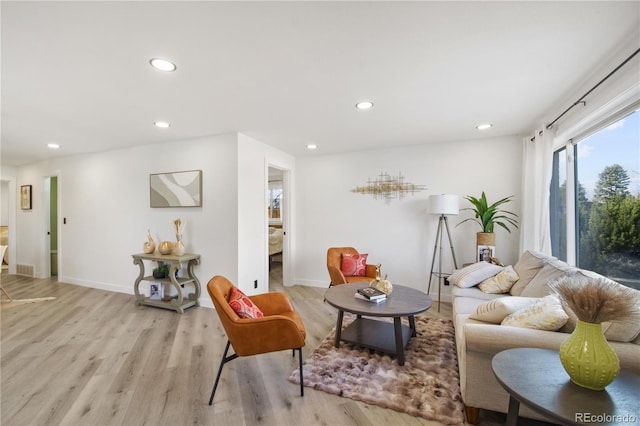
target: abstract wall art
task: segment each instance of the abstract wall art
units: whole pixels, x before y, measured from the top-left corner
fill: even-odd
[[[173,207],[202,207],[202,170],[192,170],[190,171],[185,171],[166,173],[150,174],[150,205],[152,208]]]

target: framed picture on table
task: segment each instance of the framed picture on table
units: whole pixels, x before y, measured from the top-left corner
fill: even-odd
[[[23,210],[32,210],[32,185],[22,185],[20,188],[20,208]]]
[[[496,256],[495,255],[495,246],[481,245],[477,246],[477,262],[484,261],[491,263],[491,258]]]

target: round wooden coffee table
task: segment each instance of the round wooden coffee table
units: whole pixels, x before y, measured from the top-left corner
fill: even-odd
[[[388,296],[384,302],[374,303],[355,298],[355,293],[359,288],[368,287],[367,283],[340,284],[328,289],[325,294],[325,301],[338,310],[336,327],[335,346],[338,347],[341,341],[352,343],[396,356],[400,366],[405,364],[404,350],[410,338],[416,335],[416,329],[414,316],[429,309],[433,303],[431,297],[422,292],[412,288],[398,285],[394,285],[392,294]],[[350,312],[358,316],[346,329],[342,330],[344,312]],[[393,323],[373,319],[377,317],[388,317],[393,318]],[[402,325],[401,317],[408,317],[409,327]],[[373,318],[362,318],[364,316]]]
[[[584,424],[603,425],[612,425],[635,424],[640,418],[640,412],[637,395],[640,384],[640,376],[628,370],[622,369],[616,379],[602,391],[595,391],[583,388],[571,382],[560,361],[558,351],[534,348],[516,348],[503,351],[495,355],[492,360],[492,368],[497,380],[510,395],[506,426],[516,425],[520,402],[561,425],[580,425]]]

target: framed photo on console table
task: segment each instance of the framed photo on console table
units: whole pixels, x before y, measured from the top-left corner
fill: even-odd
[[[154,208],[169,207],[202,207],[202,170],[192,170],[177,172],[150,174],[150,207]]]
[[[32,210],[32,185],[22,185],[20,188],[20,208],[23,210]]]
[[[491,263],[491,257],[495,257],[495,246],[481,245],[477,246],[477,262],[484,261]]]

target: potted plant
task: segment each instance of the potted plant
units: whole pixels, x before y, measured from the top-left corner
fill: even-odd
[[[153,269],[153,277],[157,279],[159,279],[166,278],[168,275],[169,269],[167,264],[163,262]]]
[[[474,213],[474,217],[463,220],[460,224],[469,221],[474,221],[480,225],[482,231],[477,233],[477,249],[478,261],[483,260],[489,260],[484,257],[491,257],[495,256],[495,235],[494,230],[496,224],[511,233],[510,225],[518,229],[517,214],[503,209],[499,207],[511,201],[514,196],[509,196],[501,199],[489,205],[485,194],[483,190],[480,198],[469,196],[463,197],[473,205],[473,208],[466,208],[461,210],[470,210]]]

